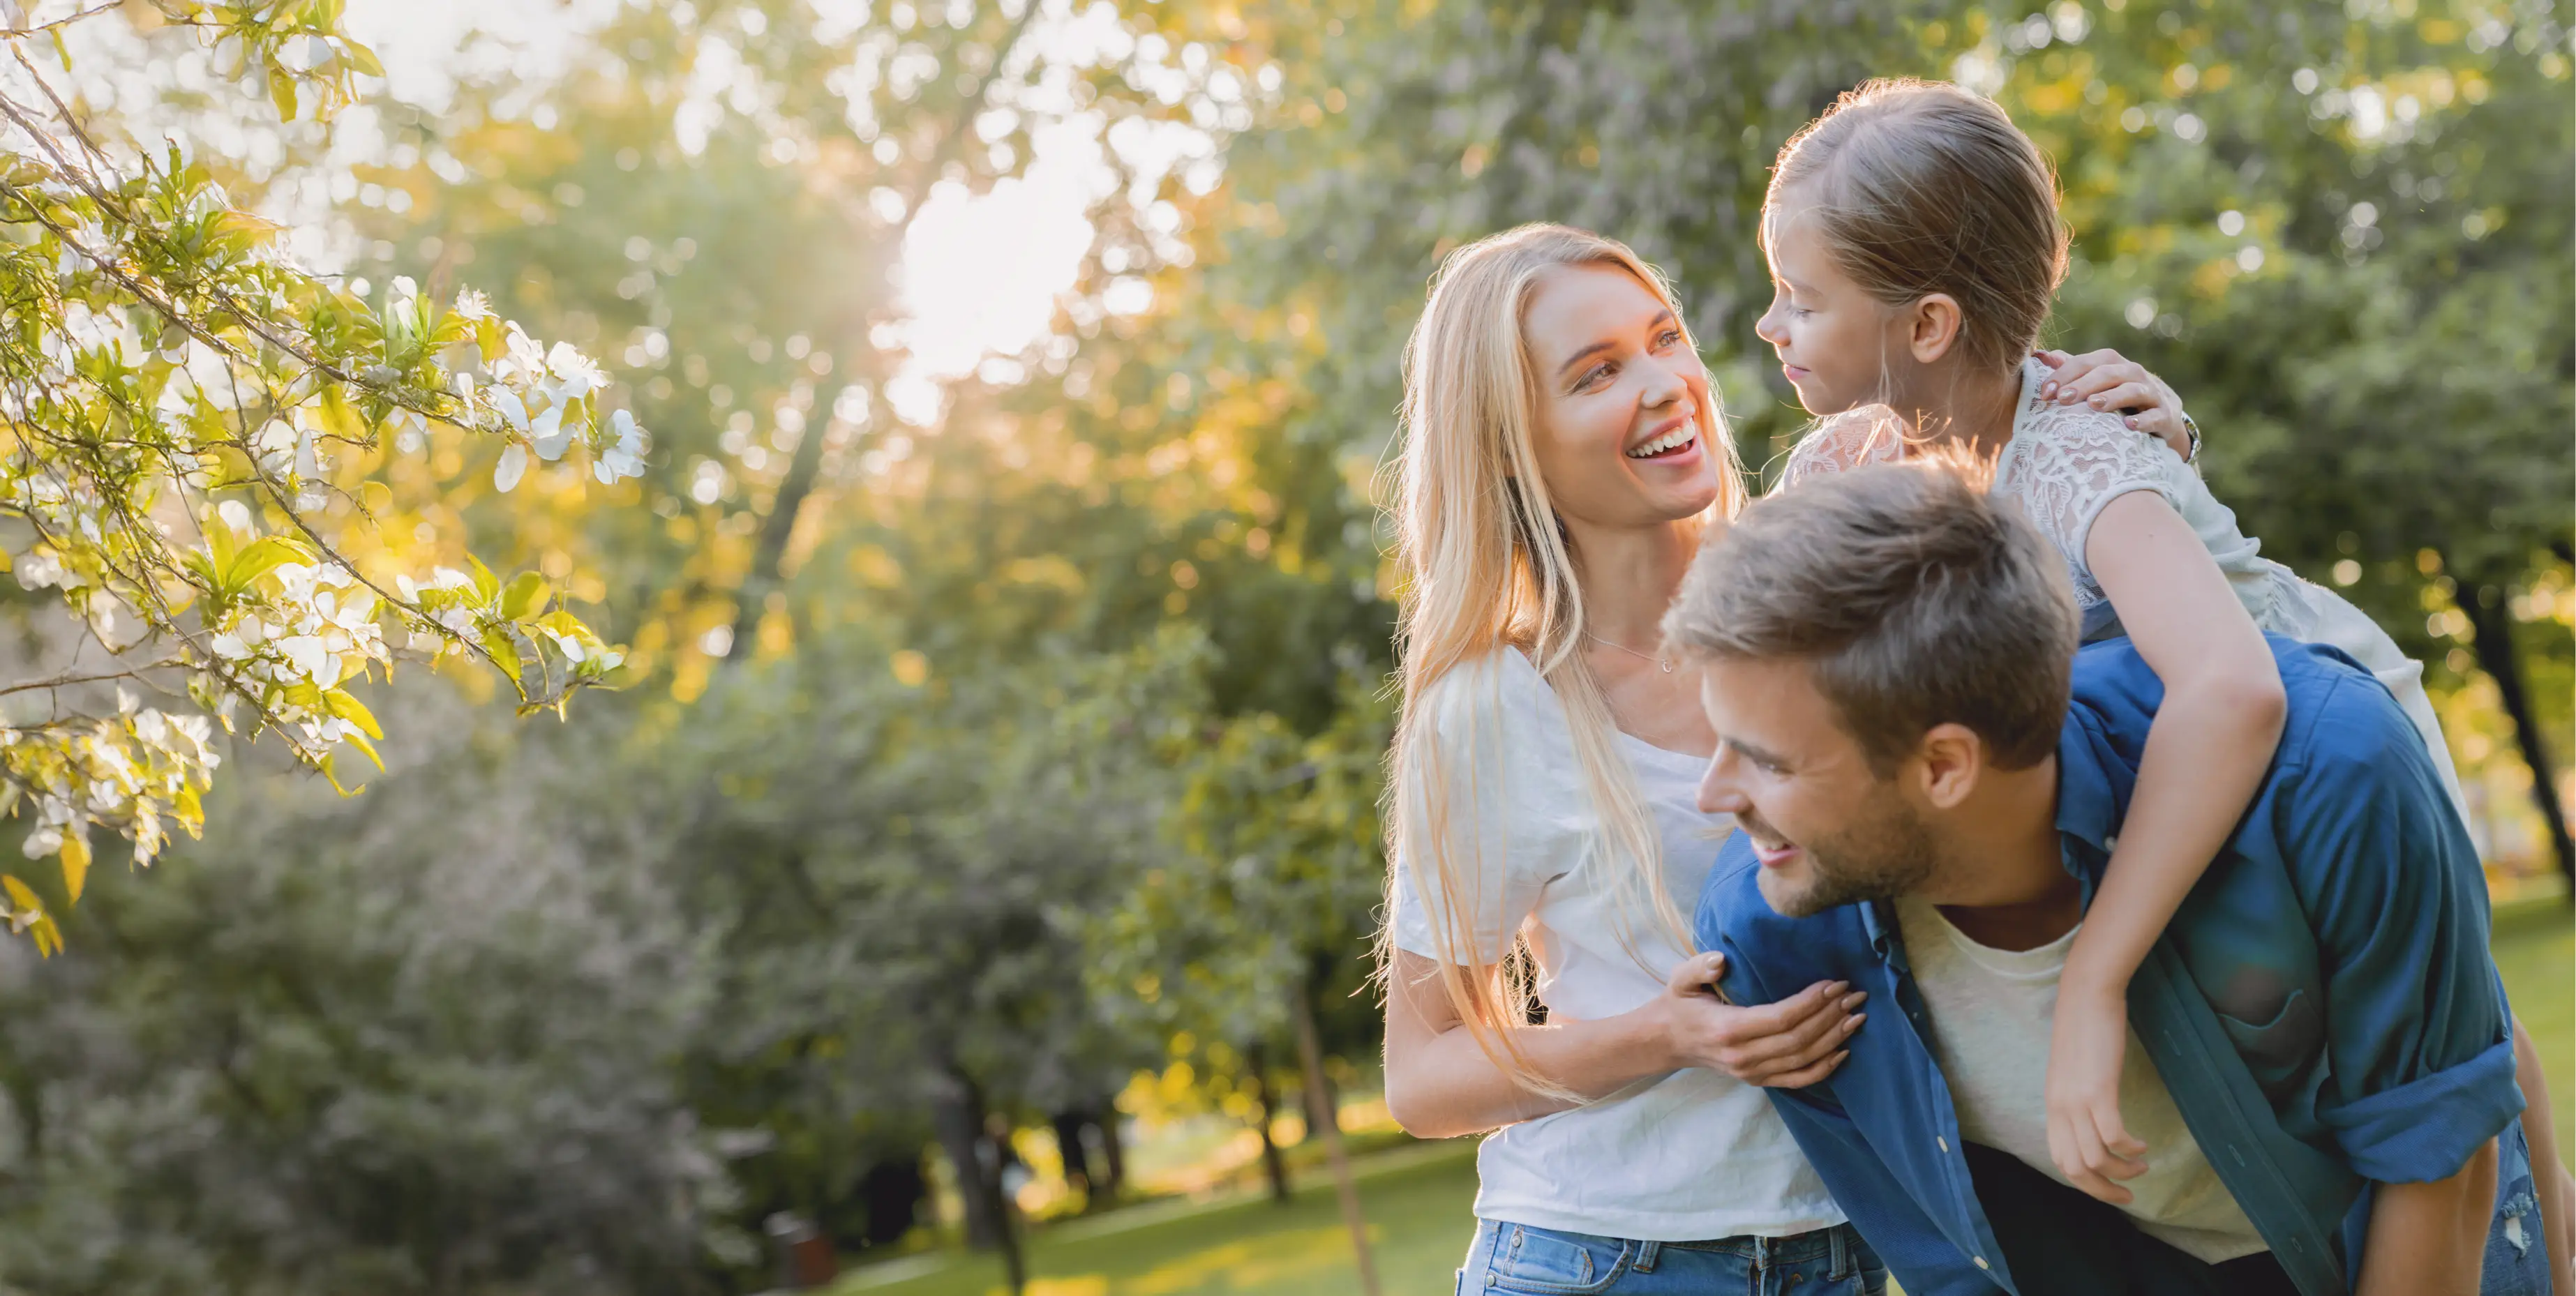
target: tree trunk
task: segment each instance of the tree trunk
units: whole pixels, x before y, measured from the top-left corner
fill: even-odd
[[[2512,631],[2513,625],[2507,591],[2501,584],[2472,587],[2466,583],[2455,585],[2454,600],[2471,624],[2474,649],[2481,667],[2496,683],[2502,703],[2515,727],[2520,753],[2533,776],[2532,796],[2546,826],[2558,873],[2568,882],[2568,898],[2576,903],[2576,853],[2558,794],[2554,773],[2528,693]]]
[[[1292,1008],[1305,1090],[1322,1109],[1313,1128],[1323,1137],[1343,1217],[1352,1241],[1362,1296],[1381,1296],[1353,1174],[1336,1115],[1326,1096],[1329,1091],[1322,1063],[1319,1033],[1312,1003],[1312,988],[1302,979],[1292,987]]]
[[[1079,1185],[1087,1202],[1096,1194],[1088,1150],[1082,1138],[1082,1131],[1091,1120],[1087,1111],[1076,1108],[1058,1112],[1050,1122],[1057,1143],[1064,1176],[1069,1185]]]
[[[1008,1119],[988,1115],[984,1135],[976,1145],[990,1196],[992,1217],[997,1226],[997,1241],[1010,1296],[1021,1296],[1027,1280],[1020,1222],[1007,1168],[1019,1164],[1009,1144],[1011,1129]]]
[[[725,661],[745,660],[765,611],[768,593],[777,587],[785,550],[797,523],[802,504],[812,490],[818,474],[826,428],[819,418],[802,433],[758,536],[751,570],[740,588],[730,644]]]
[[[984,1132],[984,1112],[979,1089],[954,1066],[940,1076],[932,1105],[934,1132],[955,1173],[963,1214],[967,1246],[980,1250],[1005,1246],[1008,1232],[997,1174],[998,1166]]]
[[[1264,1168],[1273,1201],[1285,1206],[1291,1201],[1291,1185],[1287,1168],[1273,1134],[1276,1115],[1275,1097],[1267,1073],[1266,1046],[1255,1042],[1246,1049],[1246,1062],[1260,1111],[1258,1128]]]
[[[1102,1169],[1104,1177],[1102,1196],[1103,1202],[1114,1202],[1124,1189],[1124,1173],[1123,1146],[1120,1123],[1121,1115],[1112,1099],[1102,1105],[1097,1125],[1101,1137]]]

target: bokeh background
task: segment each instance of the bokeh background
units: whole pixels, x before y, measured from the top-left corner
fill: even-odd
[[[2554,1069],[2562,1142],[2576,1129],[2569,870],[2576,326],[2569,6],[2544,0],[1958,0],[1278,0],[349,0],[339,20],[383,59],[353,109],[286,120],[190,32],[107,16],[64,43],[97,122],[131,141],[185,140],[310,263],[366,298],[402,274],[584,347],[654,436],[646,475],[605,488],[567,466],[493,492],[494,444],[434,433],[389,471],[388,543],[533,568],[628,656],[629,686],[522,719],[474,674],[413,671],[366,693],[398,738],[354,799],[254,743],[230,751],[205,832],[146,873],[106,868],[62,919],[64,953],[0,944],[0,1292],[709,1293],[779,1289],[1066,1296],[1357,1292],[1354,1211],[1384,1292],[1444,1292],[1470,1231],[1471,1145],[1413,1143],[1384,1117],[1367,958],[1383,877],[1376,819],[1393,605],[1374,493],[1394,422],[1400,344],[1444,251],[1522,220],[1565,220],[1627,239],[1677,280],[1749,464],[1770,466],[1803,422],[1750,326],[1768,295],[1753,219],[1775,149],[1839,91],[1872,74],[1950,77],[1998,97],[2058,161],[2077,255],[2048,341],[2121,350],[2166,376],[2207,431],[2206,476],[2274,556],[2355,599],[2428,664],[2494,885],[2498,958]],[[17,632],[36,636],[45,605],[10,590]]]

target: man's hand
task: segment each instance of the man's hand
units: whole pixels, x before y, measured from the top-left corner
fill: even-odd
[[[1674,1065],[1710,1068],[1757,1086],[1795,1088],[1814,1084],[1832,1073],[1849,1054],[1845,1044],[1866,1017],[1855,1011],[1867,996],[1844,982],[1819,982],[1789,999],[1749,1009],[1725,1004],[1713,989],[1724,963],[1724,954],[1705,953],[1686,960],[1674,970],[1655,1006]]]
[[[2045,1083],[2048,1140],[2052,1161],[2070,1183],[2093,1197],[2118,1206],[2130,1203],[2134,1194],[2113,1180],[2128,1180],[2144,1174],[2146,1145],[2127,1133],[2117,1102],[2127,1040],[2126,1006],[2122,993],[2096,994],[2062,983],[2054,1014]]]

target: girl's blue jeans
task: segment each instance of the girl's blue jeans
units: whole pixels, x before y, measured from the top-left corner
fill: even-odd
[[[1739,1296],[1882,1296],[1888,1279],[1884,1266],[1849,1224],[1783,1238],[1740,1237],[1694,1242],[1639,1241],[1559,1231],[1481,1219],[1456,1287],[1457,1296]]]

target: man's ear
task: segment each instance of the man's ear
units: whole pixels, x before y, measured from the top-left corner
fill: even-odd
[[[1988,757],[1981,737],[1966,725],[1945,723],[1928,730],[1915,758],[1919,791],[1932,809],[1951,810],[1965,801],[1978,787]]]
[[[1936,363],[1956,347],[1964,327],[1964,318],[1957,300],[1946,293],[1933,293],[1919,299],[1903,311],[1902,320],[1908,332],[1908,341],[1912,356],[1918,364]]]

